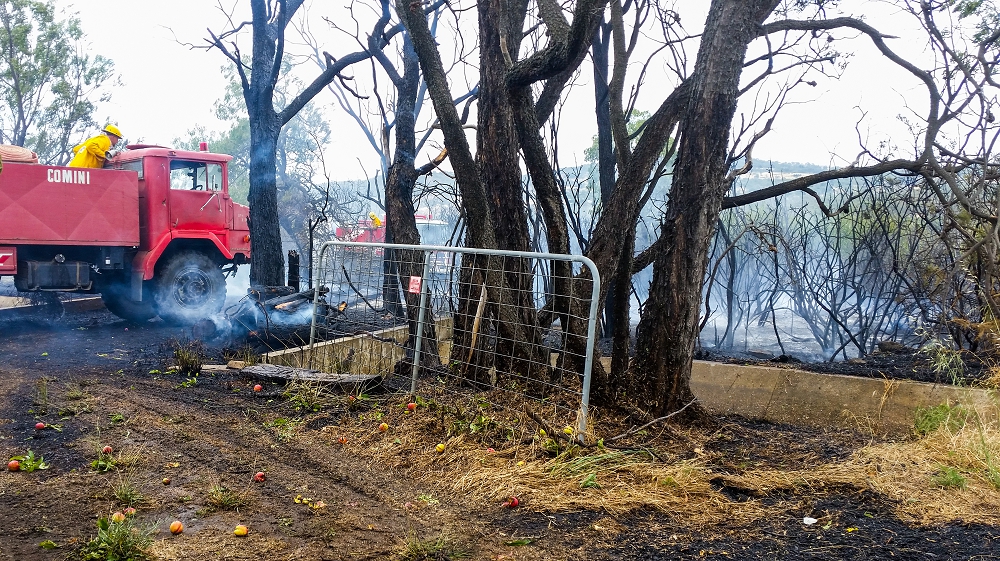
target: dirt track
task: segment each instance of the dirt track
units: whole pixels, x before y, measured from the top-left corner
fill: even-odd
[[[999,559],[1000,530],[993,526],[954,524],[914,527],[897,519],[891,502],[873,493],[845,488],[791,495],[751,496],[720,481],[719,489],[733,502],[756,501],[774,506],[782,515],[756,521],[720,520],[703,529],[661,512],[641,511],[611,517],[598,509],[555,513],[533,511],[530,504],[512,511],[485,497],[450,494],[443,483],[424,480],[332,444],[329,434],[346,412],[334,408],[315,413],[298,412],[273,384],[256,394],[250,389],[255,382],[232,373],[202,374],[196,384],[185,384],[187,377],[164,373],[173,360],[172,341],[185,341],[190,332],[156,323],[133,327],[103,311],[70,314],[55,324],[0,324],[0,452],[6,458],[32,449],[52,467],[32,473],[0,473],[0,507],[6,515],[0,530],[0,559],[61,559],[94,534],[96,518],[122,508],[111,489],[126,477],[145,498],[137,504],[139,521],[157,526],[153,552],[161,559],[398,559],[406,544],[445,536],[468,552],[468,559],[923,559]],[[818,459],[829,460],[848,455],[864,439],[852,434],[817,432],[724,419],[705,445],[721,474],[748,465],[803,467]],[[212,506],[211,488],[228,487],[247,503],[236,511]],[[103,445],[112,445],[121,468],[101,474],[90,467]],[[174,519],[185,521],[185,533],[172,538],[165,528]],[[249,524],[252,533],[245,539],[231,535],[236,523]],[[297,495],[326,503],[321,509],[294,502]],[[661,444],[691,456],[682,441]],[[251,481],[258,469],[268,475],[264,484]],[[53,540],[60,548],[43,551],[39,542]],[[223,360],[221,349],[208,349],[211,361]],[[38,420],[62,428],[35,431]],[[803,515],[820,519],[817,525],[802,525]]]

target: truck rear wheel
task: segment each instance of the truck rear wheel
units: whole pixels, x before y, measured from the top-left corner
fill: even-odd
[[[185,251],[172,256],[158,272],[154,288],[154,302],[159,316],[167,322],[182,324],[191,324],[218,314],[222,309],[225,302],[226,292],[225,278],[219,265],[205,254],[193,251]]]
[[[151,293],[148,289],[148,285],[143,287],[143,301],[137,302],[130,299],[130,288],[125,281],[116,281],[101,288],[101,297],[107,309],[115,315],[133,323],[143,323],[157,316],[153,305]]]

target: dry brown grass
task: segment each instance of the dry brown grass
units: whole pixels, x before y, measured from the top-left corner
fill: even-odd
[[[849,466],[864,475],[868,487],[890,499],[898,501],[897,513],[903,518],[918,523],[933,523],[959,520],[989,524],[1000,524],[1000,431],[996,425],[984,425],[977,417],[973,417],[963,426],[956,428],[945,425],[923,438],[904,442],[872,444],[856,453]],[[934,483],[934,476],[943,467],[956,468],[968,482],[965,489],[943,488]]]
[[[773,513],[787,512],[790,502],[842,492],[846,488],[872,491],[895,503],[898,517],[912,523],[925,524],[958,521],[1000,524],[1000,429],[994,425],[986,426],[974,418],[962,427],[944,426],[925,437],[898,441],[859,442],[856,451],[843,461],[816,460],[792,470],[764,465],[736,474],[700,450],[711,438],[710,431],[674,429],[679,439],[646,443],[653,454],[634,449],[564,447],[555,455],[529,417],[510,412],[518,405],[508,401],[506,410],[480,406],[483,399],[437,394],[431,407],[420,407],[414,415],[406,413],[401,397],[391,398],[322,430],[325,443],[368,460],[372,467],[414,479],[442,493],[466,497],[483,505],[498,505],[512,496],[517,496],[524,508],[544,512],[599,510],[614,515],[641,510],[659,511],[693,526],[745,525]],[[958,469],[967,480],[967,489],[943,488],[934,483],[934,476],[944,465]],[[594,434],[618,434],[623,426],[611,417],[593,423]],[[467,428],[473,413],[493,418],[490,430],[474,433]],[[720,491],[722,485],[745,491],[750,500],[734,501]],[[384,434],[376,427],[383,421],[391,427]],[[456,423],[457,411],[465,413],[465,421]],[[442,454],[434,449],[439,442],[447,446]]]

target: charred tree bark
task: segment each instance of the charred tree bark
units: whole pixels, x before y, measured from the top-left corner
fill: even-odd
[[[250,213],[250,234],[253,246],[253,254],[250,273],[250,284],[256,286],[276,286],[282,284],[284,263],[278,217],[276,167],[276,149],[281,127],[274,112],[270,96],[253,89],[247,97],[248,108],[252,102],[257,109],[250,111],[251,155],[249,170],[250,184],[248,198]]]
[[[408,38],[404,38],[403,65],[403,75],[390,75],[397,89],[397,105],[395,118],[396,140],[393,162],[386,178],[386,196],[387,226],[392,228],[395,243],[413,245],[421,244],[420,234],[416,225],[413,192],[419,173],[415,166],[416,143],[415,136],[415,110],[419,81],[419,67],[416,55]],[[423,277],[424,251],[397,250],[387,255],[397,274],[390,275],[389,281],[402,284],[406,302],[406,311],[409,327],[408,349],[414,349],[419,316],[420,293],[411,293],[406,289],[410,277]],[[421,365],[431,367],[440,366],[440,361],[433,315],[426,313],[425,318],[421,356]],[[398,284],[391,289],[397,294],[400,288]]]
[[[739,91],[739,82],[747,47],[763,21],[776,5],[776,0],[713,0],[709,13],[691,81],[691,93],[680,128],[678,155],[670,195],[670,205],[661,222],[661,236],[667,240],[654,257],[650,291],[637,332],[637,354],[630,371],[633,394],[654,416],[678,410],[693,399],[690,384],[691,365],[698,332],[701,290],[706,270],[709,246],[727,188],[726,182],[729,133]]]

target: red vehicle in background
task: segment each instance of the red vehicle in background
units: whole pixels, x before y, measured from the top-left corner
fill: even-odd
[[[226,295],[224,267],[235,267],[250,260],[249,209],[229,198],[227,168],[232,156],[209,153],[203,143],[201,152],[177,150],[157,146],[133,145],[110,160],[103,170],[4,162],[0,177],[0,276],[13,276],[18,291],[66,291],[100,293],[108,309],[122,318],[143,322],[156,316],[175,323],[192,323],[220,312]]]
[[[349,227],[338,226],[335,231],[335,236],[338,240],[356,242],[384,243],[386,234],[385,225],[385,219],[377,217],[374,213],[370,213],[368,218],[359,220],[357,225]],[[415,222],[423,238],[431,237],[436,239],[430,241],[424,238],[421,243],[437,243],[438,238],[442,238],[443,230],[450,226],[446,221],[433,218],[429,210],[423,213],[414,213]]]

